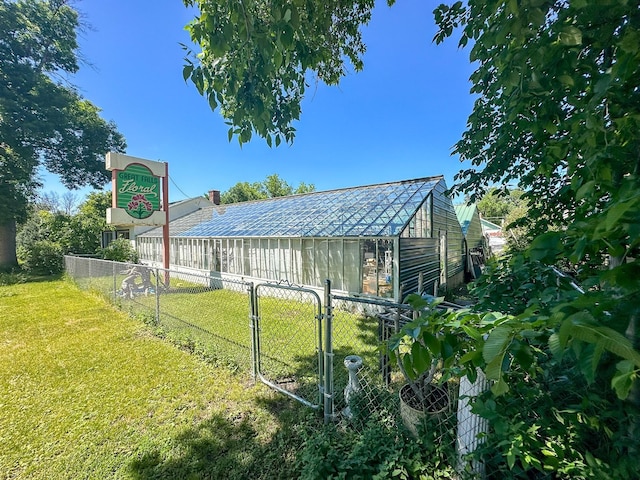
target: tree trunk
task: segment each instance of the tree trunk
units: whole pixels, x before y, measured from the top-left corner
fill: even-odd
[[[14,220],[10,220],[4,224],[0,224],[0,270],[9,269],[17,267],[16,246],[16,225]]]

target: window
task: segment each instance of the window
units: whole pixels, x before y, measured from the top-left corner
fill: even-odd
[[[432,238],[433,235],[432,230],[432,218],[433,198],[430,193],[428,196],[418,209],[406,226],[401,235],[404,238]]]
[[[105,231],[102,232],[101,240],[101,244],[102,248],[106,248],[111,242],[119,238],[130,239],[130,231],[127,229],[119,229],[121,230]]]

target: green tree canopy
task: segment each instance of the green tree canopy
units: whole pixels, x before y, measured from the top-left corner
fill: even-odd
[[[233,2],[218,0],[183,0],[186,6],[197,6],[199,14],[187,27],[192,41],[202,49],[197,55],[189,51],[183,73],[185,80],[190,79],[201,95],[205,96],[213,110],[219,107],[229,126],[229,140],[236,134],[240,143],[250,141],[253,132],[266,139],[269,145],[293,141],[295,130],[291,123],[300,117],[300,102],[304,95],[309,75],[314,75],[321,81],[329,85],[337,84],[345,72],[349,61],[357,72],[363,68],[362,56],[365,50],[359,27],[369,22],[374,0],[329,0],[325,1],[303,0],[256,0]]]
[[[495,187],[489,189],[483,197],[476,203],[480,214],[485,218],[491,221],[500,223],[500,220],[504,220],[514,209],[525,205],[522,199],[523,191],[519,189],[510,189],[502,190]]]
[[[36,173],[41,166],[60,177],[63,184],[69,188],[89,185],[100,187],[110,179],[104,168],[104,155],[109,151],[124,151],[126,143],[114,124],[101,119],[99,108],[80,96],[78,92],[66,82],[64,75],[75,73],[78,69],[76,32],[79,26],[78,13],[64,0],[0,0],[0,241],[6,246],[0,250],[0,265],[15,263],[15,251],[14,224],[26,219],[28,202],[33,196],[38,183]]]
[[[301,182],[295,189],[277,174],[272,174],[267,176],[264,181],[251,183],[245,182],[239,182],[226,191],[221,194],[221,203],[225,204],[264,199],[311,192],[316,190],[314,184],[308,184]]]

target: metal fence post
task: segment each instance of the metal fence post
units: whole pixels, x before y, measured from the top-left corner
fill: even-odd
[[[160,288],[159,271],[157,267],[154,270],[155,278],[156,282],[155,289],[155,321],[156,325],[160,325],[160,319],[161,321],[160,312]]]
[[[331,299],[331,282],[328,278],[325,282],[325,355],[324,364],[324,424],[329,423],[334,417],[334,397],[333,393],[334,389],[333,380],[333,361],[332,332],[333,328],[332,325],[333,317]]]
[[[258,358],[257,345],[257,330],[256,325],[257,315],[256,294],[253,282],[248,284],[249,304],[249,324],[251,336],[251,360],[252,376],[255,381],[258,372],[257,363]]]
[[[112,262],[113,283],[113,304],[115,305],[117,301],[117,272],[116,268],[117,264],[114,262]]]

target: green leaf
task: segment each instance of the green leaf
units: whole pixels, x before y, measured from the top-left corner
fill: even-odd
[[[605,222],[606,228],[607,230],[611,230],[613,226],[617,223],[628,210],[636,205],[637,199],[633,199],[626,202],[615,204],[609,209]]]
[[[192,65],[186,65],[183,69],[183,77],[185,82],[188,80],[192,73],[194,69],[194,66]]]
[[[563,234],[560,232],[547,232],[536,237],[532,242],[529,251],[532,260],[543,261],[553,261],[562,248],[562,244]]]
[[[412,363],[413,367],[418,374],[421,374],[425,372],[430,368],[431,364],[431,357],[426,349],[419,343],[415,342],[412,346],[411,351],[411,355]]]
[[[459,361],[462,364],[468,363],[470,362],[474,364],[478,361],[482,359],[482,354],[481,352],[477,350],[473,350],[473,351],[468,352],[461,357]]]
[[[568,46],[577,46],[582,44],[582,32],[577,28],[573,26],[566,26],[560,31],[559,40],[561,44]]]
[[[282,65],[283,61],[283,56],[281,52],[277,47],[273,53],[273,57],[275,68],[279,70]]]
[[[414,380],[417,378],[417,372],[414,371],[411,356],[409,355],[404,355],[402,359],[402,361],[403,367],[409,378],[409,379]]]
[[[616,366],[616,372],[612,378],[611,383],[611,387],[616,393],[617,397],[623,400],[627,398],[635,381],[637,380],[637,373],[634,368],[633,362],[626,360],[619,362]]]
[[[485,374],[488,379],[493,380],[497,380],[501,378],[502,374],[502,370],[503,358],[501,357],[495,357],[485,368]]]
[[[566,75],[560,75],[558,79],[561,83],[567,86],[572,87],[574,86],[575,82],[573,78],[569,75],[564,74]]]
[[[483,358],[489,364],[499,356],[503,356],[508,344],[511,340],[511,327],[507,325],[501,325],[491,331],[483,347]],[[501,358],[499,362],[503,362]]]
[[[596,182],[594,181],[588,181],[581,186],[576,193],[576,198],[577,200],[581,200],[588,196],[592,195],[595,190],[595,186]]]
[[[491,390],[494,395],[497,396],[503,395],[509,391],[509,387],[505,380],[501,377],[496,383],[491,386]]]
[[[441,344],[439,340],[435,336],[429,332],[424,331],[422,335],[423,340],[431,352],[431,354],[435,356],[440,355],[441,351]]]
[[[211,109],[214,110],[216,109],[218,105],[215,98],[215,94],[211,93],[210,93],[208,98],[209,104]]]
[[[559,361],[562,357],[564,352],[564,348],[561,344],[559,335],[557,333],[553,333],[549,338],[548,344],[551,352]]]
[[[625,336],[610,328],[605,326],[589,325],[574,325],[571,330],[571,335],[577,339],[587,343],[594,344],[600,342],[606,350],[618,356],[623,359],[631,361],[638,368],[640,368],[640,352],[634,349],[631,343]]]

